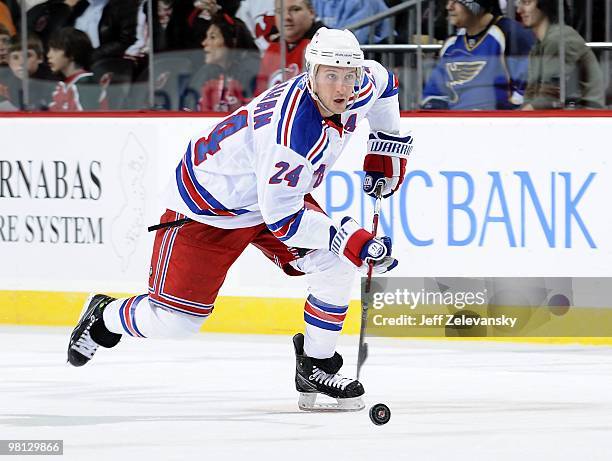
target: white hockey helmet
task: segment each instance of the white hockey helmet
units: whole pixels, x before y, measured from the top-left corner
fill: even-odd
[[[355,68],[357,72],[357,80],[354,92],[353,102],[355,100],[359,91],[363,77],[363,71],[364,55],[361,49],[358,41],[354,34],[348,30],[332,29],[321,27],[316,32],[305,51],[305,65],[308,76],[308,85],[311,92],[316,99],[318,99],[314,90],[314,83],[318,66],[323,65],[348,68]]]

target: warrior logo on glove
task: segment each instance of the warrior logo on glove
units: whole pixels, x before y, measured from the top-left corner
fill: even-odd
[[[378,131],[374,133],[371,133],[368,142],[368,153],[365,158],[364,163],[364,168],[365,174],[363,182],[363,189],[366,194],[375,197],[378,184],[382,184],[381,194],[384,199],[390,196],[401,186],[405,175],[407,159],[413,148],[413,137],[409,135],[405,136]]]

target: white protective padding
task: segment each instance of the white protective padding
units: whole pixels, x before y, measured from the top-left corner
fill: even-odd
[[[186,338],[198,333],[206,318],[204,317],[196,317],[181,313],[163,309],[150,303],[147,296],[135,306],[134,316],[139,330],[145,338],[170,338],[177,339]],[[105,326],[112,332],[120,334],[127,333],[122,324],[119,310],[125,299],[119,299],[109,304],[105,309],[103,314]]]
[[[345,306],[349,304],[352,289],[356,274],[353,266],[341,260],[329,250],[317,250],[296,261],[293,265],[299,270],[305,272],[308,285],[308,293],[321,301],[338,306]],[[305,330],[304,353],[310,357],[324,359],[334,355],[340,331],[335,331],[323,329],[306,323]]]

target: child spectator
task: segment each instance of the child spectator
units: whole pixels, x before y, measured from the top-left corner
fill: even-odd
[[[51,70],[63,76],[64,80],[58,84],[53,94],[52,101],[49,107],[49,111],[76,111],[104,109],[103,98],[100,87],[95,81],[93,73],[88,71],[89,64],[93,49],[91,42],[86,33],[73,28],[62,28],[52,35],[49,41],[49,49],[47,56]]]
[[[33,79],[48,80],[57,80],[47,64],[45,64],[43,46],[41,40],[35,36],[28,36],[27,41],[27,61],[24,67],[21,45],[21,39],[18,35],[11,43],[9,47],[9,56],[8,58],[9,66],[15,76],[23,80],[26,69],[29,77]]]
[[[44,61],[44,54],[41,40],[35,36],[29,36],[27,39],[27,59],[24,65],[21,39],[18,35],[12,41],[9,47],[8,63],[11,73],[5,81],[8,88],[9,94],[8,98],[15,106],[23,109],[36,110],[46,107],[55,82],[59,79],[53,74],[48,66]],[[29,98],[26,106],[23,96],[23,86],[22,81],[27,71],[28,77]]]
[[[596,57],[576,30],[567,25],[559,24],[558,0],[519,0],[517,11],[524,25],[534,31],[538,41],[529,54],[529,64],[528,81],[523,110],[564,108],[569,105],[578,108],[600,109],[604,107],[604,81],[602,72]],[[563,39],[565,46],[564,58],[565,66],[564,74],[566,85],[565,101],[561,101],[560,86],[561,77],[560,54],[560,44]],[[570,17],[566,12],[565,17]]]

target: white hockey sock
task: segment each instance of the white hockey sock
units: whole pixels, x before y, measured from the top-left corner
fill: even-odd
[[[310,296],[306,301],[304,308],[305,332],[304,352],[310,357],[324,359],[333,356],[348,308],[352,286],[355,279],[354,267],[339,260],[337,256],[328,250],[317,250],[296,261],[296,267],[306,273]]]
[[[304,349],[305,354],[310,357],[324,359],[333,356],[336,348],[336,344],[341,331],[346,314],[348,309],[348,305],[340,306],[325,302],[312,295],[310,295],[306,301],[304,309],[304,318],[306,323]]]
[[[134,337],[161,338],[180,338],[187,337],[198,332],[201,326],[207,317],[198,317],[162,309],[150,303],[146,294],[134,297],[119,299],[112,302],[105,308],[103,315],[105,326],[112,332],[120,334],[127,334]]]

